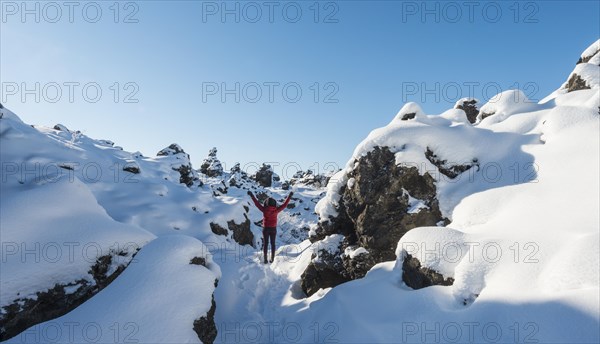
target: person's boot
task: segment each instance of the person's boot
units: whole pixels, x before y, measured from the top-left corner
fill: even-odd
[[[270,263],[273,263],[274,262],[274,258],[275,254],[273,253],[272,252],[271,257]]]
[[[267,264],[268,262],[266,254],[264,256],[264,264]]]

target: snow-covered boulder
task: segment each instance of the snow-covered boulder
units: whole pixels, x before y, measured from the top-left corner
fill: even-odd
[[[208,157],[204,159],[204,160],[200,168],[200,172],[209,177],[217,177],[223,175],[223,168],[221,163],[217,156],[217,148],[212,148],[209,152]]]
[[[376,147],[355,161],[355,168],[346,173],[347,182],[336,191],[340,200],[334,206],[335,216],[324,218],[317,228],[312,240],[317,241],[331,235],[343,235],[346,239],[340,249],[341,253],[350,247],[366,249],[362,255],[345,255],[344,260],[338,252],[336,260],[330,259],[320,265],[329,265],[320,269],[328,272],[328,275],[311,272],[314,268],[308,267],[303,284],[319,284],[323,287],[333,287],[329,283],[359,278],[363,277],[370,268],[377,263],[395,259],[395,250],[399,239],[410,229],[419,226],[432,226],[445,221],[440,211],[436,193],[435,180],[427,173],[421,175],[416,167],[398,165],[394,154],[386,147]],[[325,216],[329,211],[322,207],[328,203],[326,199],[319,204],[320,215]],[[318,288],[304,288],[306,292],[315,292]],[[335,272],[340,276],[335,278],[329,277]],[[321,276],[330,276],[320,281]],[[313,280],[306,282],[306,276]]]
[[[180,175],[179,182],[189,187],[198,186],[202,185],[197,173],[193,168],[190,160],[190,156],[177,144],[174,143],[158,152],[157,156],[166,158],[171,160],[171,166],[173,170],[179,172]]]
[[[462,98],[455,103],[454,109],[463,110],[466,116],[467,120],[471,123],[475,123],[477,120],[477,116],[479,115],[479,111],[478,106],[479,100],[474,98]]]
[[[587,48],[581,55],[574,70],[569,76],[567,81],[563,87],[569,92],[588,89],[596,89],[600,88],[600,39]]]
[[[413,120],[418,122],[427,123],[428,121],[426,116],[419,104],[414,102],[410,102],[405,104],[395,116],[393,122],[398,121],[406,121]]]
[[[37,325],[8,341],[8,343],[37,342],[50,342],[73,343],[100,342],[105,343],[133,341],[143,343],[212,343],[216,337],[217,331],[214,316],[216,306],[213,296],[218,281],[221,277],[221,270],[213,261],[207,247],[201,241],[187,236],[174,235],[157,238],[141,249],[132,264],[113,282],[100,293],[68,314],[53,320]]]
[[[492,116],[494,122],[499,122],[504,120],[510,116],[516,113],[528,112],[529,111],[535,109],[537,103],[530,101],[523,91],[519,90],[508,90],[498,94],[490,99],[486,104],[482,106],[477,117],[477,122],[480,122],[485,119]]]
[[[257,182],[260,186],[265,187],[271,187],[273,184],[274,179],[276,175],[273,170],[271,165],[262,163],[263,164],[255,174],[251,176],[252,179]]]
[[[0,201],[3,258],[0,270],[0,328],[0,339],[7,339],[35,324],[67,313],[90,298],[111,283],[131,261],[134,253],[155,237],[141,228],[116,222],[99,206],[89,189],[77,179],[70,180],[65,177],[58,177],[54,180],[29,182],[9,177],[8,181],[3,183]],[[22,215],[31,212],[29,216]]]

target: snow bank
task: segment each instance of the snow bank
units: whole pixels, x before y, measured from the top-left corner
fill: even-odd
[[[315,207],[315,211],[319,216],[321,221],[326,221],[331,217],[336,217],[338,214],[337,208],[340,197],[340,191],[344,186],[348,184],[348,179],[346,170],[342,170],[333,175],[330,180],[327,186],[327,192],[324,198],[323,198],[317,203]]]
[[[142,249],[136,257],[135,261],[111,284],[90,300],[66,315],[35,326],[6,342],[9,343],[36,342],[74,342],[78,343],[91,342],[109,343],[118,342],[163,343],[201,343],[194,331],[194,321],[206,315],[211,307],[212,295],[215,289],[215,280],[222,276],[219,267],[213,263],[207,248],[199,240],[186,236],[173,235],[157,238]],[[190,264],[191,259],[197,257],[205,257],[207,267]]]
[[[521,90],[507,90],[493,97],[484,105],[480,109],[480,113],[477,118],[478,122],[485,120],[485,124],[490,124],[490,122],[496,123],[506,119],[511,115],[518,113],[531,112],[537,107],[536,103],[531,101]]]
[[[76,179],[70,181],[64,176],[55,181],[39,185],[34,184],[9,186],[3,185],[0,197],[0,211],[2,215],[2,259],[0,272],[1,280],[0,306],[10,305],[17,298],[35,298],[35,292],[48,290],[58,284],[68,284],[82,279],[94,284],[90,269],[100,257],[111,256],[113,267],[127,264],[135,253],[155,236],[137,227],[116,222],[100,207],[87,187]],[[22,215],[29,212],[33,213],[27,217]]]

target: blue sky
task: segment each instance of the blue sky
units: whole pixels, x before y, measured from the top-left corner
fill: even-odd
[[[372,130],[388,123],[407,100],[419,102],[428,114],[439,113],[453,106],[458,97],[474,96],[484,102],[500,90],[520,88],[533,99],[541,99],[564,82],[582,51],[600,36],[599,1],[468,1],[299,1],[283,2],[145,1],[119,2],[118,11],[114,1],[78,2],[70,9],[61,2],[26,2],[1,1],[0,24],[0,74],[2,103],[29,123],[51,126],[59,122],[95,138],[110,139],[127,149],[151,156],[170,143],[177,142],[191,155],[196,168],[214,145],[225,165],[271,162],[282,167],[323,170],[335,164],[344,166],[356,145]]]

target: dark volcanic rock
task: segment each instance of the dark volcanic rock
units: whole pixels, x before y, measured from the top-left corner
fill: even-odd
[[[437,156],[428,146],[425,153],[426,158],[434,165],[436,166],[441,173],[448,177],[452,179],[456,178],[458,175],[468,170],[474,166],[479,166],[478,160],[475,158],[470,162],[466,163],[456,164],[450,163],[450,166],[447,161],[448,160],[443,160],[437,157]]]
[[[124,167],[123,166],[123,171],[129,172],[135,174],[139,174],[140,172],[140,168],[138,166],[132,165],[128,165]]]
[[[435,181],[428,172],[422,175],[415,166],[396,165],[395,156],[387,147],[377,147],[358,160],[354,170],[348,173],[349,183],[340,190],[341,197],[338,208],[338,216],[320,223],[316,230],[316,236],[310,238],[314,242],[332,234],[342,234],[345,238],[336,259],[321,259],[319,264],[312,263],[304,273],[302,283],[304,291],[309,295],[319,288],[333,286],[348,280],[362,277],[375,264],[396,259],[395,250],[400,238],[412,228],[423,226],[434,226],[441,222],[446,222],[439,209]],[[367,250],[369,254],[359,255],[352,260],[348,257],[342,258],[343,249],[350,246],[360,246]],[[410,196],[422,202],[426,206],[418,210],[410,212]]]
[[[416,258],[408,254],[404,259],[402,266],[402,279],[406,284],[408,286],[414,289],[419,289],[435,285],[449,286],[454,283],[454,279],[451,277],[446,278],[442,275],[434,270],[422,267],[420,261]]]
[[[339,250],[335,253],[331,253],[326,250],[320,250],[318,254],[318,259],[313,255],[313,260],[308,266],[301,276],[301,287],[305,294],[309,296],[313,294],[322,288],[334,287],[351,279],[343,276],[344,267]]]
[[[274,174],[271,165],[265,164],[263,164],[261,168],[256,172],[256,174],[251,177],[254,180],[260,185],[263,187],[271,187],[273,182],[273,176]]]
[[[218,224],[214,223],[211,222],[210,225],[211,230],[214,234],[221,235],[228,235],[228,230],[224,228]]]
[[[591,87],[586,84],[585,80],[582,79],[580,75],[574,73],[571,77],[567,82],[566,89],[567,87],[568,92],[576,91],[578,90],[591,89],[589,88]]]
[[[415,118],[416,114],[417,113],[413,112],[411,113],[407,113],[402,116],[401,120],[403,121],[410,120]]]
[[[206,259],[203,257],[195,257],[190,260],[190,264],[194,265],[198,265],[202,266],[207,267],[206,264]]]
[[[355,279],[363,278],[367,273],[376,263],[373,257],[368,253],[360,254],[353,258],[342,254],[342,260],[344,267],[344,276],[352,280]]]
[[[245,214],[246,220],[240,224],[237,224],[233,221],[229,221],[228,224],[229,229],[233,231],[233,235],[232,236],[235,241],[241,245],[247,245],[254,246],[254,236],[250,228],[251,222]]]
[[[209,177],[217,177],[223,175],[223,169],[222,165],[220,161],[217,157],[217,148],[212,148],[209,152],[208,156],[203,162],[200,168],[200,172],[204,174]]]
[[[218,224],[210,222],[211,231],[218,235],[223,235],[227,236],[229,233],[228,229],[231,231],[233,232],[232,237],[235,241],[241,245],[249,245],[254,247],[254,236],[250,228],[251,223],[248,217],[244,214],[246,220],[238,225],[235,221],[231,220],[227,222],[228,230],[224,228]]]
[[[216,338],[218,333],[214,317],[216,310],[216,305],[213,294],[212,301],[212,305],[206,316],[204,316],[194,321],[193,329],[197,334],[199,339],[205,344],[209,344],[213,343]],[[215,285],[217,283],[215,280]]]
[[[179,145],[175,144],[171,144],[170,146],[158,152],[156,156],[172,156],[179,162],[172,164],[172,169],[179,172],[180,176],[179,182],[189,187],[194,186],[198,182],[201,186],[202,184],[195,172],[190,161],[190,157]]]
[[[455,107],[456,109],[460,109],[464,111],[470,123],[475,123],[477,119],[478,113],[479,115],[479,110],[477,106],[477,100],[475,99],[468,99],[459,104],[458,103]]]

